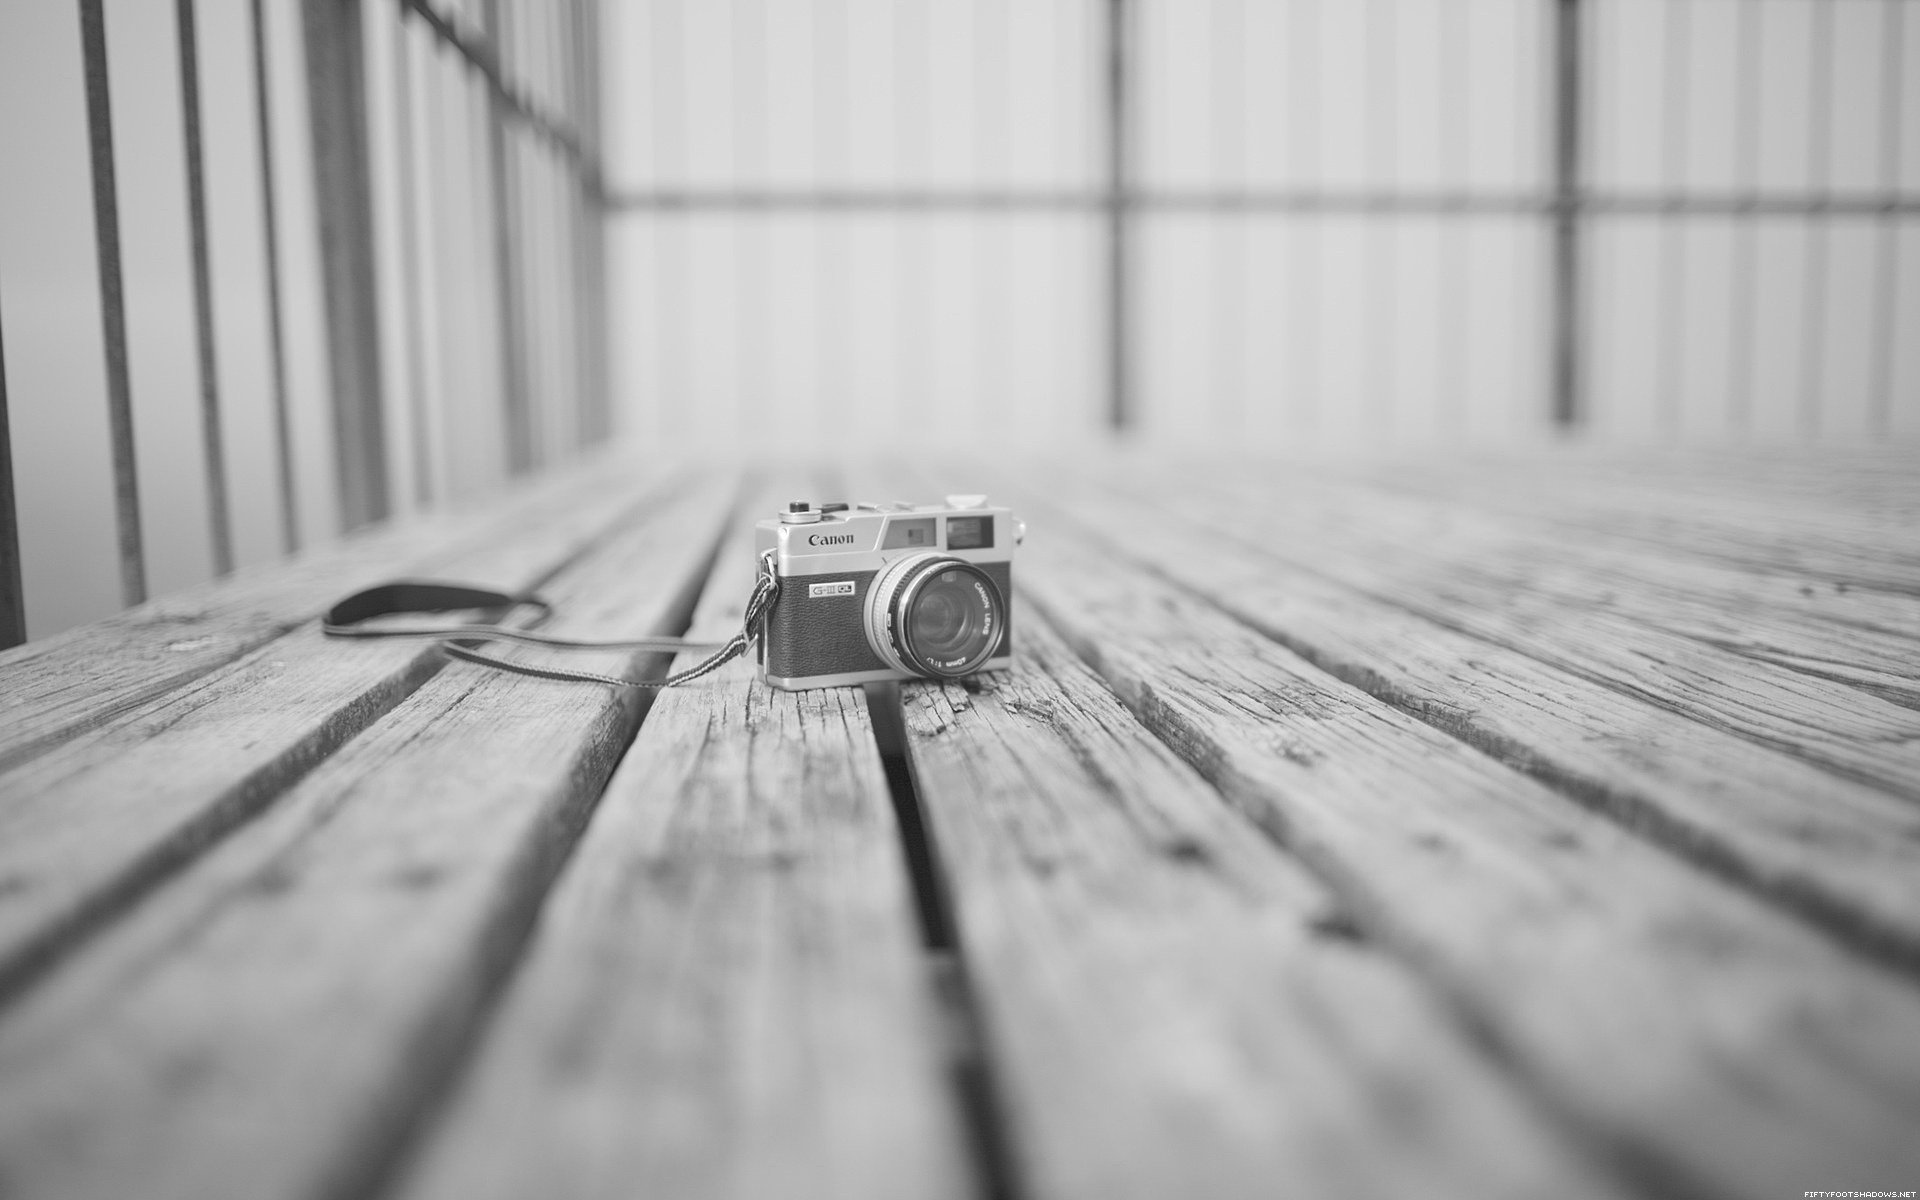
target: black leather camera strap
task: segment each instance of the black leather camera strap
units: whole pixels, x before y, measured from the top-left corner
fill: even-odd
[[[503,610],[526,605],[540,610],[542,619],[554,610],[549,602],[533,593],[512,594],[438,581],[395,581],[364,590],[339,601],[324,615],[322,629],[326,636],[345,638],[421,637],[437,640],[448,656],[510,673],[557,681],[593,683],[617,687],[655,689],[678,685],[704,676],[743,653],[758,635],[762,620],[779,593],[779,581],[765,556],[746,608],[742,629],[722,644],[677,637],[650,637],[620,640],[580,640],[494,624],[435,626],[366,626],[361,623],[378,617],[478,609]],[[639,680],[592,672],[545,666],[498,657],[477,649],[486,642],[513,642],[563,650],[648,650],[664,652],[712,651],[709,657],[694,666],[658,680]]]

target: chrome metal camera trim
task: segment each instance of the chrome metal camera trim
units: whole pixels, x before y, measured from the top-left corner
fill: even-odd
[[[875,570],[903,554],[938,553],[966,562],[981,566],[1010,561],[1009,551],[990,548],[982,550],[933,550],[881,551],[866,549],[835,553],[814,552],[797,555],[788,554],[779,559],[782,579],[841,576],[862,571]]]
[[[948,554],[942,554],[938,557],[945,563],[965,568],[977,586],[984,588],[989,637],[982,651],[968,659],[959,668],[933,670],[906,668],[916,675],[933,678],[952,679],[973,673],[999,649],[1007,623],[1006,601],[993,581],[976,565]],[[892,605],[894,621],[889,630],[901,648],[901,658],[924,665],[931,661],[927,655],[916,650],[905,618],[912,609],[919,591],[932,578],[945,573],[946,566],[921,571],[906,582],[896,603]],[[999,626],[995,627],[991,624],[997,607],[999,611]]]
[[[947,552],[929,550],[911,553],[888,564],[873,580],[862,616],[867,639],[874,652],[897,671],[916,677],[948,679],[958,678],[978,670],[999,651],[1009,618],[1006,598],[977,564]],[[951,670],[927,667],[924,655],[915,654],[904,624],[920,588],[946,568],[942,565],[962,567],[984,589],[989,623],[998,609],[998,627],[989,626],[990,636],[982,651]]]
[[[760,657],[762,679],[789,690],[878,679],[955,678],[1005,665],[1011,657],[1012,586],[1006,575],[1022,538],[1018,520],[1008,508],[956,493],[949,504],[834,504],[830,512],[814,507],[819,520],[795,522],[774,511],[756,523],[756,552],[767,558],[776,577],[793,588],[790,598],[809,606],[806,621],[824,622],[819,632],[843,637],[857,628],[861,635],[837,657],[811,657],[806,647],[814,632],[798,626],[776,630],[770,620]],[[969,612],[972,630],[986,633],[987,658],[953,659],[969,666],[948,676],[941,667],[918,667],[909,625],[896,626],[891,619],[897,609],[904,622],[916,602],[913,595],[902,596],[915,563],[924,563],[932,555],[986,575],[980,594],[959,598]],[[948,548],[951,517],[991,520],[995,534],[987,544]],[[836,601],[845,582],[856,582],[856,598]],[[923,529],[918,535],[894,536],[902,522]],[[972,644],[963,625],[953,630],[962,650]],[[797,674],[815,662],[829,669],[819,675]],[[993,603],[1000,604],[1000,629],[991,629]],[[783,673],[770,674],[767,667],[777,659]],[[880,592],[874,617],[867,600]],[[978,620],[981,603],[987,605],[986,624]],[[967,540],[981,540],[979,531],[968,529]],[[864,658],[873,665],[845,670]]]
[[[913,568],[952,557],[936,550],[924,550],[906,554],[888,563],[875,577],[868,593],[863,613],[863,625],[869,645],[879,657],[897,671],[916,676],[924,674],[908,665],[901,647],[897,645],[893,627],[893,594]]]
[[[788,691],[879,682],[902,682],[913,679],[926,680],[930,677],[915,673],[903,679],[902,672],[890,669],[873,670],[800,677],[763,676],[766,683]],[[1012,654],[1000,653],[984,662],[974,673],[1009,669],[1012,664]],[[931,682],[953,682],[935,678]]]

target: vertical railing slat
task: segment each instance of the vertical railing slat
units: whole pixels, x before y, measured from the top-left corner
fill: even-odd
[[[1898,222],[1892,214],[1883,214],[1877,222],[1872,343],[1870,347],[1869,432],[1874,436],[1887,437],[1891,431],[1894,360],[1897,343],[1895,324],[1898,299]],[[1878,185],[1883,194],[1897,194],[1903,129],[1904,95],[1902,61],[1905,51],[1904,5],[1908,0],[1883,0],[1881,38],[1881,138],[1877,168]]]
[[[1244,436],[1248,427],[1246,352],[1247,342],[1247,250],[1257,218],[1235,215],[1217,218],[1208,232],[1215,303],[1210,347],[1213,412],[1219,427],[1230,436]],[[1211,173],[1229,188],[1245,188],[1247,177],[1247,114],[1249,87],[1246,48],[1248,17],[1246,0],[1215,0],[1210,16],[1211,86],[1208,97],[1211,139],[1209,155]]]
[[[512,152],[507,135],[507,81],[503,74],[510,43],[499,0],[485,0],[482,9],[484,48],[490,64],[487,68],[486,166],[490,196],[491,243],[498,298],[497,337],[502,386],[508,467],[512,474],[523,474],[535,465],[534,421],[530,410],[525,339],[528,325],[523,312],[521,291],[527,274],[519,258],[514,229],[524,204],[519,173],[515,168],[521,156]]]
[[[1736,222],[1729,281],[1730,330],[1728,339],[1729,423],[1735,435],[1748,434],[1752,424],[1754,331],[1757,319],[1758,299],[1755,287],[1757,249],[1753,215],[1750,209]],[[1760,141],[1760,10],[1755,4],[1743,4],[1738,7],[1734,67],[1734,170],[1736,191],[1749,206],[1757,194]]]
[[[416,504],[423,509],[433,500],[431,426],[427,413],[426,338],[423,306],[425,302],[419,260],[421,238],[414,125],[411,10],[404,2],[397,6],[394,64],[396,139],[400,204],[399,235],[404,314],[402,323],[409,341],[407,415],[410,422]]]
[[[1808,219],[1805,284],[1803,288],[1801,377],[1799,383],[1797,424],[1802,435],[1810,438],[1820,433],[1821,417],[1819,400],[1825,375],[1825,342],[1828,302],[1829,218],[1815,214]],[[1833,62],[1834,12],[1830,0],[1813,5],[1811,34],[1808,40],[1809,71],[1808,169],[1811,193],[1817,198],[1825,198],[1830,188],[1834,81]]]
[[[385,518],[391,512],[382,407],[369,150],[365,92],[362,0],[303,0],[304,29],[326,317],[342,526],[351,529]]]
[[[1362,133],[1365,168],[1376,179],[1391,180],[1399,157],[1397,36],[1395,0],[1368,0],[1363,17],[1367,47],[1363,68],[1367,99]],[[1393,283],[1396,271],[1396,246],[1387,228],[1376,228],[1364,242],[1364,318],[1370,337],[1386,342],[1395,335],[1395,301]],[[1365,356],[1363,390],[1370,417],[1384,436],[1390,436],[1395,416],[1392,354],[1375,353]]]
[[[1457,439],[1467,428],[1468,394],[1468,332],[1471,328],[1471,290],[1463,285],[1468,272],[1469,232],[1464,219],[1445,221],[1439,235],[1435,289],[1437,425]],[[1462,192],[1468,190],[1472,166],[1469,116],[1467,98],[1475,64],[1464,20],[1443,18],[1439,23],[1438,61],[1436,65],[1437,153],[1444,188]],[[1554,336],[1549,322],[1548,337]]]
[[[583,0],[581,8],[585,71],[581,139],[584,161],[580,167],[587,233],[588,258],[590,383],[602,441],[612,436],[613,422],[610,370],[610,339],[606,263],[606,196],[602,174],[601,107],[604,101],[601,66],[600,4],[595,0]]]
[[[1105,220],[1106,313],[1105,346],[1108,422],[1114,432],[1125,432],[1135,420],[1130,338],[1132,327],[1132,268],[1130,260],[1132,119],[1130,89],[1132,0],[1107,0],[1104,11],[1104,52]]]
[[[175,0],[181,93],[197,358],[201,391],[200,409],[210,542],[215,575],[228,575],[234,568],[233,538],[226,475],[219,396],[207,218],[195,11],[193,0]]]
[[[1685,399],[1682,378],[1687,340],[1687,266],[1691,246],[1683,218],[1668,215],[1659,221],[1659,308],[1656,351],[1656,421],[1670,438],[1682,428]],[[1660,131],[1661,187],[1679,194],[1687,189],[1686,171],[1690,153],[1691,99],[1687,85],[1693,6],[1685,0],[1666,0],[1664,60],[1662,64],[1662,117]]]
[[[126,334],[106,36],[102,0],[79,0],[90,151],[97,263],[106,374],[109,424],[122,603],[130,607],[146,599],[146,577],[142,537]]]
[[[1575,429],[1585,421],[1581,383],[1581,342],[1583,331],[1581,263],[1582,109],[1583,87],[1582,5],[1579,0],[1554,0],[1553,25],[1554,66],[1553,73],[1553,201],[1551,209],[1550,384],[1553,424],[1563,430]]]
[[[590,217],[585,183],[587,146],[584,114],[588,105],[587,56],[592,52],[587,37],[582,0],[568,0],[567,49],[569,62],[568,123],[576,136],[581,155],[573,161],[566,189],[568,210],[574,308],[572,348],[578,359],[579,442],[582,448],[606,437],[606,419],[595,383],[593,352],[589,257],[592,251],[587,224]]]
[[[25,607],[12,467],[13,457],[11,448],[3,333],[0,336],[0,650],[25,642]]]
[[[1298,236],[1292,244],[1286,305],[1291,345],[1288,373],[1289,417],[1299,435],[1309,435],[1320,419],[1321,356],[1320,351],[1321,305],[1326,293],[1318,225],[1313,236]],[[1319,116],[1323,88],[1319,48],[1320,2],[1315,1],[1288,6],[1287,115],[1288,143],[1295,189],[1306,191],[1321,186],[1323,156]]]
[[[289,554],[300,547],[299,514],[292,451],[279,249],[278,212],[273,161],[272,106],[266,42],[264,0],[250,0],[250,24],[260,201],[265,272],[266,312],[268,328],[272,426],[280,507],[282,549]]]

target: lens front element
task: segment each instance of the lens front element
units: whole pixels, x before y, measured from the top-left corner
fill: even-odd
[[[963,564],[934,572],[913,595],[906,608],[904,623],[906,648],[909,659],[938,675],[965,674],[989,657],[998,640],[997,601],[991,584],[977,568]]]
[[[975,565],[946,555],[929,553],[898,560],[882,573],[869,596],[867,631],[875,650],[896,669],[923,676],[954,678],[977,671],[997,650],[1005,624],[1003,600],[991,577]]]

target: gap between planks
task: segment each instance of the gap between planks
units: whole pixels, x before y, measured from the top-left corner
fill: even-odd
[[[991,1164],[975,1156],[953,1080],[946,1024],[930,979],[892,798],[861,692],[846,688],[788,693],[765,688],[745,661],[658,698],[551,897],[514,981],[455,1094],[397,1188],[406,1200],[542,1195],[871,1197],[1000,1195]],[[751,521],[791,494],[769,488],[729,540],[716,581],[696,612],[694,633],[719,637],[737,628],[751,576]]]
[[[1361,472],[1373,486],[1450,503],[1467,503],[1510,514],[1543,515],[1580,536],[1643,545],[1743,567],[1813,576],[1824,581],[1910,597],[1920,595],[1920,548],[1909,516],[1895,509],[1882,513],[1872,502],[1851,508],[1838,504],[1788,506],[1786,495],[1715,486],[1725,472],[1694,480],[1675,480],[1666,474],[1616,472],[1602,467],[1585,469],[1577,458],[1547,467],[1522,461],[1479,472],[1408,464],[1393,473]],[[1916,478],[1909,463],[1907,479]]]
[[[0,1022],[0,1155],[9,1185],[39,1196],[360,1196],[375,1188],[399,1158],[465,1054],[512,965],[540,903],[642,714],[636,693],[508,676],[461,664],[433,676],[246,824],[73,957]],[[542,585],[559,606],[553,629],[587,638],[676,633],[710,571],[732,485],[717,481],[679,490]],[[579,656],[587,668],[634,669],[650,656],[611,652]]]
[[[1402,965],[1359,937],[1334,894],[1279,851],[1134,719],[1027,606],[1015,672],[964,685],[906,684],[906,729],[916,777],[949,890],[1022,1174],[1036,1197],[1271,1196],[1277,1186],[1303,1194],[1472,1196],[1625,1195],[1576,1140],[1540,1115]]]
[[[1913,599],[1838,584],[1806,575],[1780,575],[1638,545],[1623,550],[1591,538],[1574,537],[1542,516],[1522,517],[1480,510],[1465,502],[1442,503],[1341,480],[1262,478],[1251,471],[1236,474],[1223,493],[1245,493],[1285,531],[1310,522],[1313,538],[1335,537],[1344,545],[1373,547],[1382,562],[1431,556],[1441,546],[1447,567],[1483,590],[1490,586],[1508,595],[1550,597],[1574,610],[1621,616],[1752,659],[1844,683],[1909,706],[1920,705],[1920,606]]]
[[[326,638],[309,623],[171,691],[133,707],[0,775],[0,1001],[18,992],[99,926],[253,815],[430,678],[447,660],[424,641],[344,641]],[[445,574],[512,593],[536,586],[620,529],[649,496],[670,494],[679,481],[657,477],[637,495],[610,488],[570,502],[438,562]],[[308,605],[339,598],[310,579]]]
[[[491,544],[546,526],[564,513],[620,487],[631,487],[617,461],[603,457],[483,505],[437,513],[347,537],[276,564],[148,602],[102,621],[0,653],[0,771],[6,770],[154,699],[184,686],[318,617],[330,600],[397,575],[431,576],[458,569]]]
[[[1670,712],[1429,620],[1400,604],[1276,556],[1265,544],[1173,518],[1160,509],[1108,492],[1077,504],[1077,516],[1059,518],[1144,567],[1179,582],[1348,682],[1622,820],[1701,863],[1815,920],[1870,954],[1911,970],[1920,968],[1920,819],[1910,804],[1740,738],[1677,718]],[[1126,536],[1113,539],[1116,520]]]
[[[1650,1184],[1701,1195],[1748,1195],[1796,1177],[1823,1178],[1873,1160],[1896,1176],[1920,1167],[1906,1133],[1920,1114],[1920,1002],[1907,982],[1850,959],[1818,936],[1460,744],[1325,674],[1198,599],[1157,580],[1090,539],[1088,525],[1037,522],[1019,585],[1151,728],[1332,883],[1357,914],[1459,1007],[1462,1018],[1562,1117],[1604,1140]],[[1142,550],[1140,520],[1122,519],[1130,551]]]
[[[1548,573],[1526,559],[1497,570],[1480,558],[1469,531],[1346,493],[1242,479],[1200,484],[1166,506],[1203,528],[1221,526],[1227,513],[1257,511],[1263,515],[1259,539],[1228,533],[1266,555],[1362,591],[1440,624],[1762,745],[1766,745],[1896,795],[1920,799],[1920,642],[1861,631],[1813,643],[1805,632],[1760,615],[1754,620],[1794,657],[1828,660],[1854,677],[1836,679],[1737,648],[1752,632],[1706,605],[1680,606],[1671,596],[1640,599],[1631,583],[1569,570]]]

